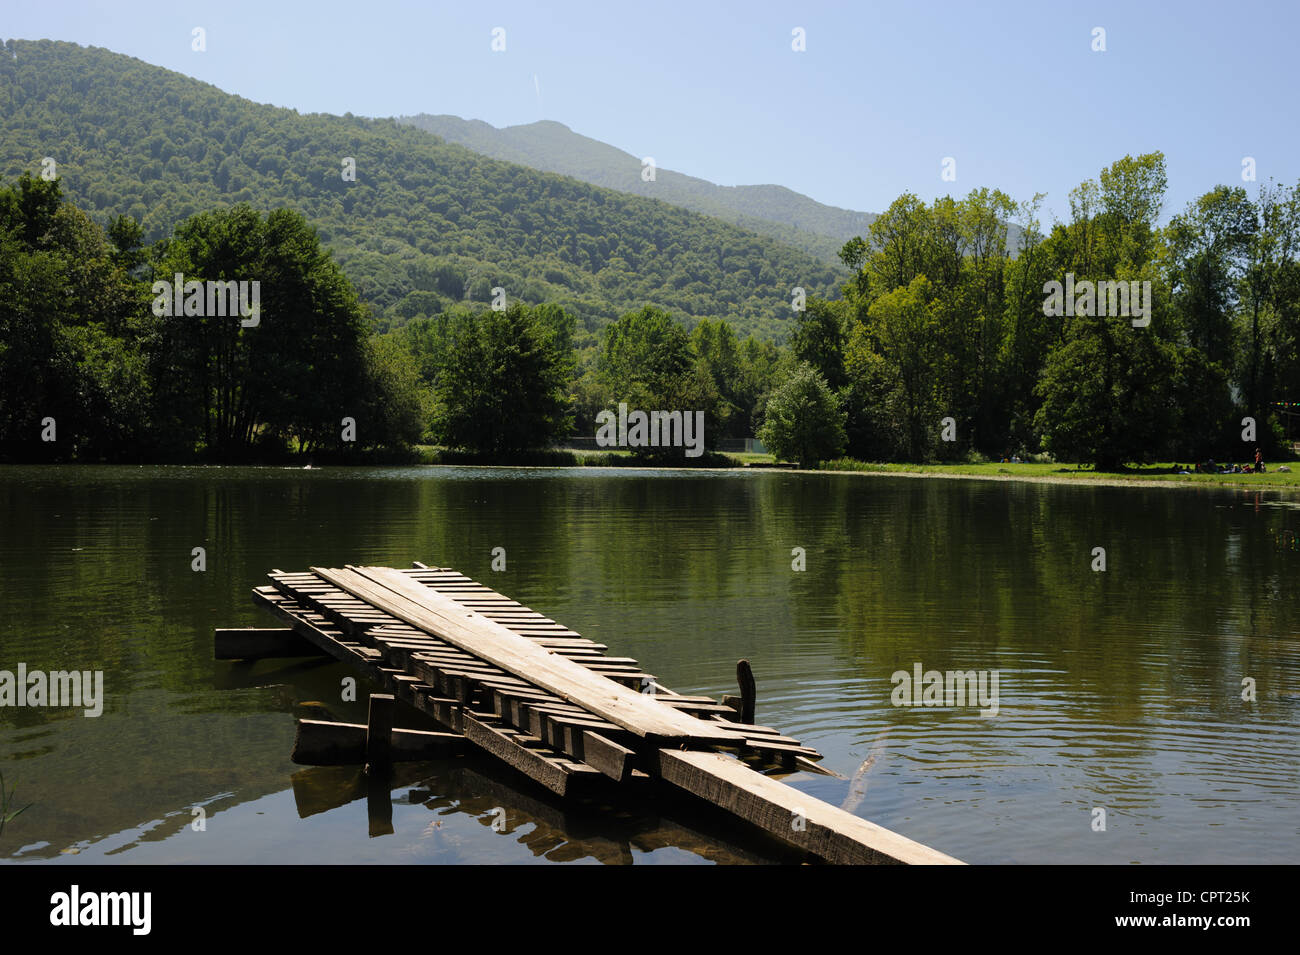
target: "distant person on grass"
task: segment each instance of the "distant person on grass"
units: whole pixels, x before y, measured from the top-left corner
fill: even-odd
[[[1255,465],[1254,469],[1256,473],[1263,473],[1265,470],[1260,449],[1256,448],[1254,457]]]

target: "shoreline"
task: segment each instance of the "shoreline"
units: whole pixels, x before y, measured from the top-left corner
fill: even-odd
[[[1092,477],[1061,475],[974,474],[961,472],[868,470],[839,470],[805,471],[799,473],[863,474],[868,476],[934,479],[962,479],[998,482],[1018,482],[1080,486],[1125,487],[1163,487],[1193,489],[1219,488],[1292,492],[1300,490],[1300,486],[1283,483],[1261,483],[1253,485],[1240,481],[1215,480],[1213,476],[1207,475],[1201,480],[1178,480],[1179,475],[1157,476],[1136,475],[1128,478],[1111,475]],[[1235,475],[1218,475],[1225,478]]]
[[[487,469],[528,470],[561,470],[583,469],[602,472],[657,471],[679,474],[702,473],[735,473],[772,472],[815,475],[857,475],[871,477],[903,477],[907,478],[1039,483],[1080,486],[1127,487],[1153,486],[1187,488],[1238,488],[1244,490],[1269,490],[1283,492],[1300,492],[1300,472],[1293,471],[1294,481],[1276,481],[1277,471],[1256,475],[1181,475],[1169,473],[1128,475],[1085,471],[1055,471],[1043,474],[1005,472],[980,474],[956,469],[975,465],[920,465],[909,469],[878,466],[855,468],[801,468],[776,464],[738,462],[732,467],[701,466],[675,467],[651,463],[610,465],[574,464],[493,464],[425,463],[419,467],[471,467]],[[1295,462],[1280,462],[1289,466]]]
[[[384,463],[373,462],[318,464],[310,467],[280,463],[245,463],[231,464],[197,463],[124,464],[110,463],[59,463],[53,467],[90,468],[121,468],[133,470],[229,469],[246,468],[275,471],[307,471],[318,473],[340,469],[383,470],[398,468],[442,469],[446,468],[529,471],[570,471],[580,469],[602,473],[661,472],[672,474],[744,474],[771,472],[806,475],[855,475],[863,477],[956,480],[1112,487],[1160,487],[1190,489],[1218,488],[1300,494],[1300,471],[1289,472],[1290,481],[1276,481],[1277,472],[1267,472],[1263,475],[1230,475],[1124,474],[1060,471],[1048,473],[1013,473],[1001,467],[998,473],[974,473],[957,469],[976,467],[981,465],[919,465],[912,468],[877,466],[854,468],[802,468],[765,463],[736,462],[732,467],[708,466],[673,467],[651,462],[610,465],[579,463],[568,464],[437,462],[409,461]],[[9,469],[47,468],[52,465],[14,462],[0,465],[0,474]]]
[[[611,466],[589,465],[434,464],[423,464],[419,467],[466,467],[513,470],[563,470],[583,469],[602,472],[659,471],[677,474],[706,473],[724,474],[766,472],[812,475],[853,475],[869,477],[963,480],[1113,487],[1167,487],[1189,489],[1221,488],[1259,491],[1300,492],[1300,477],[1293,483],[1270,482],[1267,471],[1259,483],[1243,480],[1256,475],[1134,475],[1130,477],[1107,474],[1092,477],[1068,474],[1017,474],[1013,473],[981,474],[956,471],[927,470],[851,469],[813,469],[767,465],[738,464],[733,467],[672,467],[652,464]],[[1195,480],[1179,480],[1190,477]]]

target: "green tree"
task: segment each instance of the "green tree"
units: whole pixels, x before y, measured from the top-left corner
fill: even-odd
[[[819,373],[832,389],[838,390],[846,384],[844,365],[844,350],[849,331],[846,301],[829,301],[817,298],[807,300],[805,309],[797,315],[789,340],[790,350],[797,361],[808,363]]]
[[[15,187],[0,189],[0,459],[129,459],[144,454],[148,440],[149,383],[145,372],[144,351],[149,334],[139,294],[98,227],[80,210],[63,200],[58,182],[40,180],[24,174]],[[42,441],[47,421],[52,419],[55,441]]]
[[[1150,460],[1165,441],[1175,421],[1171,399],[1177,355],[1170,344],[1131,326],[1130,318],[1090,317],[1078,319],[1063,344],[1052,351],[1037,389],[1043,401],[1035,420],[1047,450],[1061,460],[1092,463],[1097,469],[1114,470],[1127,462]]]
[[[1257,214],[1244,189],[1221,186],[1190,203],[1182,215],[1174,217],[1167,229],[1172,316],[1180,325],[1180,353],[1176,377],[1174,401],[1181,414],[1176,443],[1179,454],[1202,460],[1213,455],[1229,436],[1235,418],[1231,376],[1237,365],[1236,312],[1239,306],[1237,294],[1257,225]]]
[[[687,332],[669,313],[648,306],[628,314],[606,327],[597,366],[600,379],[612,397],[636,407],[671,409],[670,396],[683,391],[681,381],[691,374],[694,361]]]
[[[1057,281],[1072,271],[1076,281],[1150,282],[1150,326],[1133,328],[1130,316],[1107,316],[1099,298],[1091,315],[1055,316],[1055,336],[1035,391],[1042,402],[1033,418],[1045,447],[1059,459],[1091,463],[1102,469],[1115,469],[1130,461],[1145,461],[1170,452],[1177,444],[1175,403],[1180,369],[1185,377],[1198,373],[1195,364],[1179,361],[1180,324],[1170,303],[1163,232],[1155,227],[1166,183],[1162,153],[1120,159],[1102,171],[1099,182],[1086,182],[1071,193],[1072,222],[1055,228],[1042,247]]]
[[[795,461],[802,467],[809,467],[840,454],[846,443],[844,417],[839,400],[825,380],[808,363],[800,363],[793,372],[769,397],[759,438],[781,460]]]
[[[144,238],[144,230],[136,220],[128,216],[119,215],[108,228],[107,236],[116,250],[116,261],[125,270],[129,272],[141,265],[146,260],[146,253],[143,248]]]
[[[1059,338],[1060,320],[1043,316],[1043,287],[1048,280],[1059,279],[1050,257],[1045,250],[1039,226],[1038,211],[1043,195],[1038,193],[1033,199],[1019,204],[1016,219],[1021,231],[1017,257],[1005,263],[1003,293],[1004,300],[1003,337],[999,359],[999,373],[1002,391],[1001,413],[1006,416],[1002,434],[994,437],[992,452],[1036,448],[1040,441],[1033,422],[1040,400],[1035,388],[1051,345]]]
[[[570,430],[570,398],[566,386],[572,353],[566,352],[551,315],[548,319],[518,302],[501,311],[487,311],[478,315],[462,312],[457,314],[450,332],[446,361],[437,378],[433,433],[436,441],[449,447],[495,456],[548,446]]]
[[[697,361],[707,373],[718,396],[718,420],[719,436],[742,438],[755,435],[756,416],[761,413],[761,402],[772,386],[775,366],[779,358],[779,350],[771,343],[761,342],[752,336],[741,342],[728,321],[703,319],[691,333],[691,347]]]
[[[1237,378],[1244,408],[1263,424],[1271,402],[1300,400],[1300,207],[1300,187],[1262,185],[1255,205],[1258,225],[1248,246],[1238,293],[1241,303],[1238,325],[1239,363]],[[1271,424],[1262,429],[1270,436],[1274,429]],[[1270,444],[1269,436],[1262,443]]]
[[[264,217],[246,205],[196,215],[179,226],[173,239],[162,248],[155,275],[166,284],[179,272],[185,280],[245,282],[251,303],[252,282],[258,282],[260,307],[254,326],[245,326],[241,313],[163,316],[154,374],[163,402],[158,411],[174,430],[200,442],[206,453],[228,461],[265,442],[294,438],[302,449],[345,448],[343,418],[356,418],[367,398],[367,327],[364,312],[352,287],[301,214],[282,208]],[[358,428],[357,445],[374,446],[376,436]]]
[[[845,366],[849,384],[842,394],[842,405],[846,414],[847,453],[860,460],[875,461],[891,460],[904,451],[904,436],[895,413],[895,378],[884,358],[877,352],[874,337],[866,325],[856,322],[846,349]]]
[[[359,434],[365,436],[365,444],[389,448],[405,448],[420,441],[428,429],[434,406],[433,390],[422,382],[415,359],[399,339],[374,336],[367,339],[365,351],[365,373],[367,384],[356,418]]]
[[[922,461],[930,456],[940,429],[940,418],[937,345],[940,322],[934,307],[933,287],[925,275],[918,275],[905,287],[895,289],[876,300],[869,313],[870,322],[880,346],[879,352],[885,363],[886,374],[892,385],[889,397],[889,409],[899,425],[902,437],[902,452],[908,461]]]

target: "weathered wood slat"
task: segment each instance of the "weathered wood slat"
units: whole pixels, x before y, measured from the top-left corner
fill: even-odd
[[[214,658],[220,660],[255,660],[273,658],[319,656],[321,652],[318,647],[298,634],[291,628],[219,628],[214,631]]]
[[[593,731],[583,731],[581,736],[584,761],[617,782],[622,783],[629,779],[636,762],[636,752],[622,746]]]
[[[471,742],[529,776],[561,797],[568,795],[575,773],[573,767],[550,760],[522,743],[520,737],[493,727],[476,715],[466,712],[462,714],[464,735]]]
[[[314,620],[308,614],[298,615],[288,608],[293,604],[273,591],[268,595],[259,589],[254,590],[254,601],[289,622],[296,632],[327,653],[343,660],[368,666],[371,658],[360,648],[343,640],[340,632],[330,629],[328,622],[322,619]]]
[[[360,765],[365,761],[367,725],[315,720],[299,720],[294,748],[291,758],[295,763],[309,765]],[[438,759],[464,752],[469,744],[461,734],[399,728],[393,728],[391,738],[391,759],[396,762],[422,761]]]
[[[828,861],[843,864],[962,864],[958,860],[842,810],[752,770],[735,758],[719,753],[661,749],[657,752],[658,772],[663,780],[713,803],[787,842]]]

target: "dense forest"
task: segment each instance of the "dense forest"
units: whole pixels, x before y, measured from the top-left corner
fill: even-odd
[[[110,51],[61,42],[9,40],[0,53],[0,179],[12,182],[23,172],[40,173],[48,156],[68,197],[104,228],[120,213],[139,221],[149,242],[168,236],[175,224],[198,212],[245,203],[264,210],[293,208],[312,222],[383,330],[463,301],[487,306],[497,286],[513,301],[559,304],[577,320],[580,347],[606,322],[647,303],[671,311],[689,325],[702,318],[727,316],[743,332],[776,341],[788,328],[792,287],[829,295],[842,272],[794,248],[707,216],[492,159],[390,120],[314,115],[252,103],[206,84]]]
[[[1111,468],[1135,461],[1249,458],[1248,444],[1276,457],[1300,391],[1300,193],[1288,186],[1215,187],[1160,226],[1166,183],[1163,155],[1124,156],[1070,193],[1070,221],[1041,226],[1038,196],[1022,202],[989,188],[927,204],[907,193],[840,249],[842,282],[792,249],[693,213],[491,160],[395,124],[263,108],[125,57],[66,44],[9,42],[0,58],[4,180],[0,178],[0,460],[269,460],[291,453],[347,458],[425,443],[502,459],[595,432],[599,413],[617,407],[704,412],[706,446],[758,433],[783,460],[949,460],[1035,454]],[[253,311],[211,309],[224,284],[257,286]],[[333,164],[339,155],[357,157],[358,180],[349,183]],[[1119,283],[1133,292],[1132,310],[1116,310]],[[652,448],[643,454],[680,460],[681,449]]]

